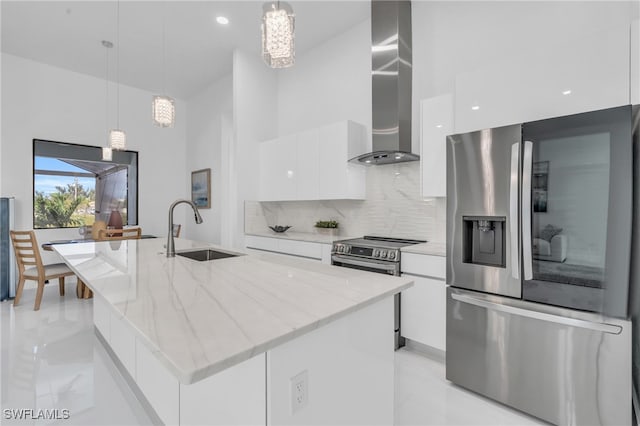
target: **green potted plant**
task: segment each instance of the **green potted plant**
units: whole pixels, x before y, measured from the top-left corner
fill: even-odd
[[[334,236],[338,235],[339,228],[338,230],[339,223],[334,220],[328,220],[326,221],[320,220],[316,222],[315,227],[316,231],[320,234],[328,235],[330,236]]]

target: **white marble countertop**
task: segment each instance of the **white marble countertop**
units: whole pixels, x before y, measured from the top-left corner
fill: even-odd
[[[441,242],[429,242],[425,243],[417,244],[401,248],[401,252],[418,254],[427,255],[442,256],[446,256],[446,244]]]
[[[345,236],[341,235],[333,236],[321,234],[297,232],[288,230],[288,231],[281,233],[277,233],[274,231],[268,230],[263,232],[249,232],[245,234],[248,235],[285,239],[320,243],[327,244],[332,244],[333,241],[355,238],[356,237]]]
[[[412,286],[411,278],[394,277],[327,265],[302,259],[291,259],[270,255],[247,255],[211,261],[199,262],[180,256],[168,259],[163,252],[164,239],[154,239],[99,242],[53,246],[55,250],[81,279],[100,297],[104,298],[129,324],[137,335],[164,365],[184,384],[196,382],[362,308]],[[176,238],[176,251],[207,247],[227,251],[214,245]]]

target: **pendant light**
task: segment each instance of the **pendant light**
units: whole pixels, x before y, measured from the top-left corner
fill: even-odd
[[[116,41],[117,45],[116,66],[116,108],[117,112],[116,123],[116,129],[113,129],[109,132],[110,148],[114,150],[124,150],[126,147],[126,135],[124,131],[119,128],[119,104],[120,106],[119,97],[120,86],[119,79],[119,70],[120,44],[120,0],[116,1],[117,7],[117,12]]]
[[[173,127],[175,120],[175,101],[171,97],[164,95],[157,95],[153,97],[152,106],[152,118],[155,124],[161,127]],[[166,12],[166,2],[164,0],[163,5],[162,45],[163,55],[163,69],[162,92],[166,94]]]
[[[109,113],[108,115],[109,107],[109,49],[113,48],[113,43],[110,41],[102,40],[101,44],[105,49],[106,64],[105,79],[105,101],[106,105],[105,110],[105,130],[109,130]],[[109,145],[102,148],[102,161],[112,161],[112,150]]]
[[[295,61],[294,15],[291,6],[284,2],[276,1],[278,2],[267,3],[263,5],[262,30],[262,56],[266,64],[272,68],[283,68],[292,66]]]

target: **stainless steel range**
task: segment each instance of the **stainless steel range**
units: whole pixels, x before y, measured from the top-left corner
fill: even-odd
[[[412,245],[427,242],[423,240],[402,239],[372,236],[365,236],[361,238],[333,241],[331,261],[333,265],[396,276],[400,276],[401,270],[401,248]],[[395,298],[394,330],[395,334],[395,349],[404,346],[404,339],[400,334],[400,316],[401,304],[400,293]]]

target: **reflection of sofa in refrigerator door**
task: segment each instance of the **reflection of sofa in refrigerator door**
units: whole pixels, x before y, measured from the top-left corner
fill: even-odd
[[[540,236],[533,238],[533,256],[535,259],[559,262],[565,262],[567,255],[567,250],[568,240],[566,236],[558,233],[547,239]]]

